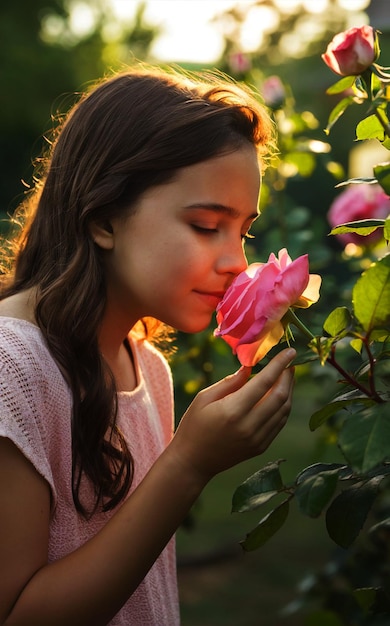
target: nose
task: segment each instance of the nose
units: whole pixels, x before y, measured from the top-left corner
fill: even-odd
[[[217,272],[221,274],[229,274],[235,276],[237,275],[248,267],[248,262],[245,253],[243,244],[241,242],[239,245],[235,244],[236,245],[231,244],[227,249],[225,249],[218,259],[217,264]]]

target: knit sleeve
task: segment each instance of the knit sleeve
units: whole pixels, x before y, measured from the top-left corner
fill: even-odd
[[[28,328],[26,336],[21,336],[19,329],[15,331],[9,324],[1,324],[0,329],[0,436],[9,438],[47,481],[51,489],[53,511],[57,498],[52,468],[53,447],[52,443],[56,433],[52,431],[56,416],[50,399],[56,386],[56,378],[52,376],[53,364],[46,348],[37,338],[36,329],[30,338]],[[47,369],[48,363],[52,367]]]

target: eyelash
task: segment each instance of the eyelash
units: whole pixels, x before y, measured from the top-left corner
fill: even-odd
[[[206,228],[193,224],[192,227],[194,230],[202,234],[206,235],[210,235],[214,234],[218,232],[218,229],[210,228]],[[256,237],[255,236],[249,233],[245,233],[244,235],[241,235],[241,239],[245,242],[249,239],[253,239]]]

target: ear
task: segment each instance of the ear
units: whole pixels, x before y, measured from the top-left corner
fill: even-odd
[[[92,240],[101,248],[105,250],[111,250],[114,245],[114,233],[113,228],[111,224],[108,220],[99,221],[93,222],[89,225],[89,230]]]

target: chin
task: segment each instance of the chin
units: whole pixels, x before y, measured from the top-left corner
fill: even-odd
[[[203,321],[199,320],[195,320],[191,322],[185,323],[177,327],[176,326],[176,330],[189,334],[193,334],[201,332],[207,329],[211,322],[212,317],[211,315],[208,319]]]

